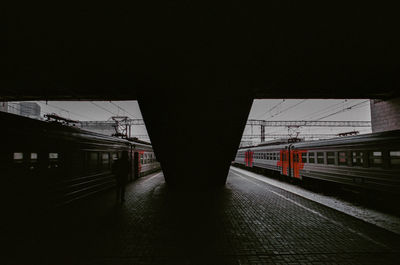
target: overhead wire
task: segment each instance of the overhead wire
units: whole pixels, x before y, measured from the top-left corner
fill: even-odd
[[[113,115],[113,116],[117,116],[118,115],[113,112],[102,106],[97,104],[92,101],[90,101],[91,103],[92,104],[105,111]]]
[[[360,107],[354,108],[353,108],[354,102],[348,101],[346,101],[346,102],[338,107],[332,109],[326,110],[316,114],[317,115],[313,115],[313,120],[318,119],[316,120],[320,119],[321,115],[323,116],[327,116],[324,114],[328,114],[329,115],[333,113],[339,113],[344,110],[345,110],[350,107],[351,109],[356,109]],[[368,102],[370,100],[366,100],[362,102],[364,104]],[[354,103],[357,104],[359,103]],[[363,107],[365,106],[360,106]],[[352,103],[353,105],[351,105]]]
[[[337,111],[342,110],[348,107],[352,104],[354,104],[355,103],[350,101],[346,101],[337,105],[340,105],[335,107],[324,110],[314,114],[314,115],[309,118],[309,120],[313,120],[321,116],[332,113]]]
[[[357,108],[365,107],[363,106],[360,107],[360,104],[361,105],[366,103],[370,100],[365,100],[367,101],[360,102],[339,111],[337,111],[334,113],[332,113],[316,120],[314,121],[317,121],[321,119],[335,115],[341,112],[346,111],[353,109],[358,109],[353,107],[359,106],[359,107]],[[283,128],[267,133],[270,134],[271,134],[282,131],[286,129],[285,127],[281,127]]]
[[[65,109],[61,107],[50,104],[48,102],[44,103],[48,106],[52,107],[53,108],[68,112],[68,113],[73,114],[77,116],[78,116],[89,119],[89,120],[93,119],[85,115],[74,112],[70,110]]]
[[[295,107],[299,105],[308,100],[309,99],[303,99],[303,100],[283,110],[282,110],[279,112],[271,116],[271,117],[275,117]]]
[[[313,114],[320,114],[325,112],[330,111],[330,109],[342,104],[345,104],[347,102],[346,98],[345,100],[338,103],[333,104],[327,107],[321,109],[317,111],[313,112],[309,114],[304,115],[302,119],[313,119],[311,118],[316,115]]]
[[[276,108],[280,105],[284,103],[285,101],[285,99],[282,99],[282,101],[278,103],[271,108],[269,109],[261,115],[258,116],[258,118],[259,118],[270,112]]]
[[[132,117],[130,118],[139,119],[134,115],[133,115],[125,109],[123,108],[119,105],[111,101],[109,103],[124,111],[126,113]]]
[[[38,101],[39,103],[44,104],[47,106],[52,107],[52,108],[60,110],[68,113],[68,117],[71,114],[85,118],[91,120],[91,118],[85,115],[74,112],[61,107],[50,104],[48,102],[44,103],[45,102]],[[27,105],[25,105],[24,108],[28,108],[28,109],[36,111],[37,110],[32,107]],[[8,104],[12,104],[16,105],[20,103],[16,102],[8,102]],[[9,106],[16,110],[21,110],[21,108],[13,107],[10,105]]]
[[[320,110],[307,115],[304,117],[310,116],[310,118],[316,115],[313,114],[322,114],[333,111],[334,110],[335,112],[324,116],[317,119],[318,120],[320,120],[337,114],[343,112],[353,109],[357,109],[362,108],[368,106],[366,105],[362,105],[368,103],[369,100],[365,100],[365,101],[354,104],[343,109],[343,107],[349,102],[345,100],[339,103],[336,103]],[[275,117],[299,105],[307,100],[308,99],[305,99],[277,113],[272,115],[271,117]],[[265,133],[266,136],[278,132],[283,131],[287,128],[283,127],[279,129],[271,132]],[[340,110],[336,110],[338,105],[340,105]]]
[[[365,100],[367,101],[360,102],[344,109],[340,110],[325,116],[318,118],[316,121],[327,118],[340,113],[345,112],[352,109],[356,106],[358,106],[362,104],[364,104],[368,102],[369,102],[369,100]]]

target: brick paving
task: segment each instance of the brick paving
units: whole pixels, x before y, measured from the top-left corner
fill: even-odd
[[[6,244],[3,264],[204,264],[398,264],[400,259],[400,237],[392,233],[286,191],[231,170],[226,187],[205,191],[184,191],[173,190],[165,184],[162,174],[154,174],[143,178],[129,186],[127,190],[127,199],[124,205],[115,205],[115,195],[112,191],[63,209],[58,213],[53,213],[25,221],[25,225],[15,230],[9,229],[3,243]]]

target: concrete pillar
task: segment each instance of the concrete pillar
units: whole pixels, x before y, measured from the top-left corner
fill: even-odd
[[[252,103],[252,98],[245,95],[220,94],[216,91],[209,90],[197,95],[183,91],[179,93],[163,92],[153,96],[149,95],[139,98],[138,102],[156,155],[161,164],[167,183],[173,186],[180,186],[191,189],[224,185],[228,174],[229,167],[236,154]]]
[[[371,116],[372,132],[378,132],[394,130],[400,130],[400,98],[396,98],[388,100],[370,100],[371,112]]]

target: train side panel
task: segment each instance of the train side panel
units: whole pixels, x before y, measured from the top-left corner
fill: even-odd
[[[371,190],[400,195],[400,131],[394,131],[331,139],[272,146],[261,146],[248,148],[247,150],[240,149],[234,162],[249,167],[245,155],[243,159],[243,152],[253,152],[253,157],[251,167],[260,168],[277,171],[284,175],[299,179],[307,178],[316,179],[347,185],[358,187],[367,190]],[[274,155],[274,151],[279,153],[278,160]]]

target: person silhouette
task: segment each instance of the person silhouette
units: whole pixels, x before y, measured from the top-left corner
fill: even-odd
[[[117,159],[114,164],[113,167],[113,171],[115,175],[116,179],[116,188],[117,202],[123,203],[125,200],[125,188],[128,181],[128,177],[130,169],[130,165],[129,161],[128,152],[123,150],[121,158]]]

